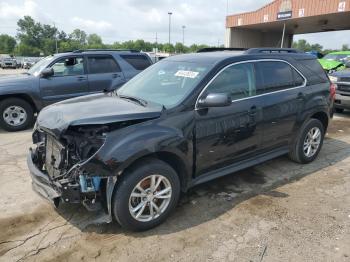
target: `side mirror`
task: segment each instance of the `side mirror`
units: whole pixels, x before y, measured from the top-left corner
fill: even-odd
[[[42,70],[41,75],[42,78],[46,78],[50,77],[54,75],[54,71],[53,68],[46,68]]]
[[[231,105],[232,101],[230,96],[228,94],[224,93],[209,93],[205,98],[201,98],[198,102],[198,107],[202,108],[213,107],[223,107]]]

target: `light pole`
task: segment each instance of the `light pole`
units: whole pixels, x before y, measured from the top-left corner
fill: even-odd
[[[182,38],[183,45],[185,45],[185,39],[184,41],[185,37],[184,39],[185,34],[185,30],[186,26],[184,24],[182,27],[182,36],[183,40]]]
[[[58,53],[58,46],[57,33],[57,29],[55,25],[55,21],[53,24],[55,29],[55,45],[56,53]]]
[[[171,16],[173,13],[172,12],[168,12],[169,18],[169,47],[170,49],[171,39]]]

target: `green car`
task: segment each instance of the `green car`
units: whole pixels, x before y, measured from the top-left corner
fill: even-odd
[[[328,54],[321,59],[319,59],[319,61],[324,70],[325,70],[330,73],[336,71],[342,70],[345,69],[350,62],[350,51],[340,51],[336,52],[333,52]]]

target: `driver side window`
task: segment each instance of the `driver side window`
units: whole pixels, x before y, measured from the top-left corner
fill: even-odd
[[[63,76],[68,76],[83,75],[84,73],[84,61],[82,57],[67,57],[59,60],[53,65],[51,67],[54,71],[54,75],[52,75],[56,77]]]
[[[207,88],[207,93],[225,93],[230,95],[233,101],[234,100],[240,99],[256,95],[256,90],[254,69],[254,65],[251,63],[244,63],[242,64],[232,65],[221,72],[213,81]]]

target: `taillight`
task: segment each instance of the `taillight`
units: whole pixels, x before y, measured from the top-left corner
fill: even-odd
[[[336,84],[332,83],[330,86],[330,96],[333,101],[335,99],[336,91],[337,87]]]

